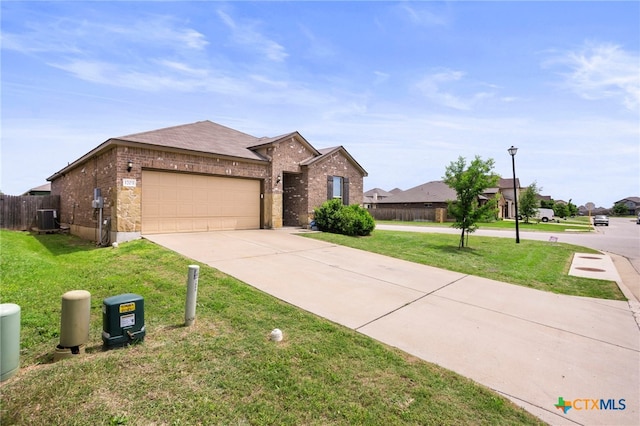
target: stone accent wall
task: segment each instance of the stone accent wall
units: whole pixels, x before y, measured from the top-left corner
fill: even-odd
[[[270,145],[256,151],[270,161],[270,181],[265,181],[266,193],[273,192],[272,204],[264,208],[270,208],[273,227],[276,228],[295,223],[302,224],[307,222],[296,221],[294,216],[299,215],[307,209],[306,189],[304,178],[296,184],[296,193],[292,192],[291,186],[285,194],[285,173],[295,173],[302,174],[303,172],[299,164],[303,161],[313,157],[314,153],[294,136],[275,145]],[[297,206],[290,206],[289,201],[296,199]],[[281,179],[278,184],[277,180],[279,175]]]

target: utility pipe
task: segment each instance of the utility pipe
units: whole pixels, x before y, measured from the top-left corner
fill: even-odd
[[[197,290],[198,286],[199,270],[199,265],[189,265],[188,273],[187,288],[186,304],[185,309],[185,326],[191,326],[195,322],[196,312]]]

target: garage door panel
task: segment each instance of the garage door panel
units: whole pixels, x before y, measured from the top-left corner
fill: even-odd
[[[260,227],[260,184],[258,180],[152,171],[144,170],[142,177],[142,234],[240,229],[256,229]]]

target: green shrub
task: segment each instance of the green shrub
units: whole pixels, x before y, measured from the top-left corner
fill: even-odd
[[[316,224],[321,231],[352,236],[363,236],[370,235],[371,231],[375,228],[375,223],[373,218],[367,210],[355,204],[348,206],[343,205],[340,199],[327,200],[321,207],[314,209]]]

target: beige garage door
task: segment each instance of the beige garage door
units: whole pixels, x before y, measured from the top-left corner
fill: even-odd
[[[260,182],[256,180],[177,173],[150,171],[142,171],[142,234],[243,229],[260,229]]]

